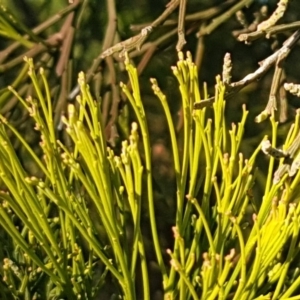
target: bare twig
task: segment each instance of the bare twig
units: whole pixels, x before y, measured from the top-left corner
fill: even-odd
[[[249,33],[244,33],[239,35],[238,38],[239,41],[243,41],[247,43],[249,43],[255,40],[264,36],[266,36],[266,38],[268,38],[273,35],[284,32],[296,30],[300,28],[300,21],[297,21],[292,23],[286,24],[282,24],[274,26],[263,31],[256,31]]]
[[[23,63],[23,60],[24,56],[30,57],[34,57],[40,54],[50,50],[53,48],[56,48],[60,46],[63,40],[63,36],[59,33],[55,33],[45,41],[46,46],[43,44],[38,44],[31,49],[8,62],[8,63],[0,65],[0,73],[2,73],[12,68],[21,63]]]
[[[187,0],[180,0],[180,5],[178,21],[178,40],[177,45],[176,47],[177,51],[181,51],[183,47],[186,43],[184,29],[184,25],[186,9],[186,4]]]
[[[144,54],[148,49],[153,47],[158,48],[158,46],[163,44],[169,42],[173,36],[175,36],[177,32],[177,28],[176,28],[172,30],[163,35],[157,39],[153,41],[145,43],[141,48],[140,50],[135,50],[131,52],[131,58]]]
[[[290,177],[294,176],[297,171],[300,167],[299,155],[300,145],[300,134],[299,132],[289,147],[285,150],[280,150],[282,149],[272,147],[270,141],[268,140],[263,141],[261,147],[264,153],[277,159],[283,158],[283,164],[280,165],[274,174],[273,181],[274,184],[277,184],[286,173],[288,173]]]
[[[249,34],[253,33],[251,32],[256,32],[258,24],[264,19],[265,15],[265,11],[267,10],[266,6],[262,6],[260,10],[254,13],[254,18],[252,22],[246,27],[242,26],[244,27],[241,29],[235,30],[232,32],[233,36],[237,37],[238,38],[241,36]],[[247,43],[247,41],[244,42]]]
[[[284,43],[282,47],[270,56],[260,63],[260,67],[254,72],[249,74],[239,81],[230,84],[227,92],[224,98],[229,99],[233,96],[243,88],[253,82],[261,78],[270,68],[277,61],[279,57],[284,57],[290,53],[291,49],[300,38],[300,30],[298,30],[290,36]],[[195,103],[194,106],[195,109],[200,109],[207,106],[211,105],[214,101],[214,97]]]
[[[59,59],[56,66],[56,75],[61,76],[65,69],[66,69],[70,54],[74,37],[75,31],[74,27],[73,26],[74,12],[73,12],[68,15],[68,16],[60,32],[64,38],[62,43],[61,52]]]
[[[271,115],[273,111],[277,110],[277,95],[279,90],[279,86],[281,78],[282,72],[283,74],[283,69],[281,63],[281,59],[282,58],[278,57],[275,68],[274,74],[270,91],[269,99],[265,109],[264,109],[262,113],[258,115],[255,119],[255,122],[259,123],[267,118],[267,116]]]
[[[198,36],[209,34],[233,15],[238,11],[242,9],[243,7],[248,6],[255,0],[241,0],[235,5],[233,7],[229,9],[220,16],[212,20],[212,22],[204,28],[200,29],[202,30],[198,32],[197,36],[200,37]]]
[[[117,22],[117,18],[115,6],[115,1],[113,0],[107,0],[108,21],[104,39],[102,49],[105,49],[110,48],[113,43],[113,41],[115,37],[117,25],[116,22]],[[89,83],[93,77],[101,62],[102,62],[104,58],[102,55],[103,51],[99,56],[95,58],[92,65],[86,74],[86,82]],[[72,90],[68,96],[68,100],[73,100],[79,92],[79,85],[77,84]]]
[[[279,91],[279,122],[282,123],[283,123],[287,120],[288,116],[288,105],[286,91],[284,88],[284,83],[286,79],[286,75],[284,69],[281,78],[280,86]]]
[[[179,0],[172,0],[167,6],[166,10],[155,20],[151,23],[151,25],[144,28],[143,28],[139,34],[132,37],[113,46],[105,50],[100,56],[102,59],[117,52],[120,52],[119,56],[124,56],[125,52],[129,51],[135,48],[140,49],[141,46],[147,38],[149,34],[153,29],[154,28],[158,26],[177,8],[179,4]]]
[[[113,43],[114,37],[116,32],[117,24],[117,17],[115,5],[115,1],[113,0],[107,0],[108,21],[108,25],[106,30],[105,37],[103,43],[103,47],[101,48],[105,49],[110,48]],[[95,59],[93,64],[91,68],[88,70],[86,78],[87,82],[89,82],[92,77],[97,69],[100,63],[103,59],[104,57],[106,57],[101,54]]]
[[[263,22],[257,26],[257,30],[259,31],[263,31],[275,25],[278,20],[283,16],[286,9],[287,8],[288,0],[280,0],[277,5],[278,5],[277,9],[274,12],[269,19]]]
[[[234,3],[237,1],[235,0],[228,0],[216,6],[208,9],[186,15],[184,19],[186,24],[187,23],[193,22],[197,21],[208,20],[214,17]],[[151,25],[150,21],[146,23],[130,25],[130,29],[133,31],[140,31],[144,28],[151,26]],[[160,26],[175,26],[178,24],[178,20],[174,19],[168,19],[163,22]]]
[[[198,71],[199,69],[200,71],[203,58],[205,46],[204,39],[204,37],[202,36],[198,38],[198,41],[195,56],[195,66],[196,64]]]

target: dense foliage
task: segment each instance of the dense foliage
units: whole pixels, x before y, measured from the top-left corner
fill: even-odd
[[[300,1],[257,1],[251,0],[203,1],[195,0],[149,1],[86,1],[14,1],[0,2],[0,124],[0,299],[299,299],[299,226],[300,216],[299,195],[299,153],[300,145],[298,100],[300,95],[298,54]]]

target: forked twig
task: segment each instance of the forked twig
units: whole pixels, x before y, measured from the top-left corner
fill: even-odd
[[[279,57],[285,57],[290,52],[292,47],[296,44],[300,37],[300,30],[295,31],[284,43],[282,47],[263,61],[260,63],[260,67],[254,72],[249,74],[239,81],[231,83],[225,95],[226,100],[232,97],[243,88],[253,82],[259,79],[269,70],[272,65],[276,63]],[[214,101],[216,97],[211,97],[200,102],[194,103],[194,109],[200,109],[204,107],[210,106]]]
[[[146,27],[142,29],[140,33],[107,49],[103,52],[102,51],[101,57],[102,59],[117,52],[120,52],[119,56],[123,56],[126,52],[131,50],[135,48],[139,49],[150,33],[153,29],[154,28],[158,26],[178,7],[179,3],[180,0],[172,0],[167,6],[166,10],[155,20],[151,23],[151,25]]]

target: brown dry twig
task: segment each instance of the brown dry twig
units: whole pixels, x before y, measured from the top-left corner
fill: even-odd
[[[285,58],[290,52],[292,48],[297,42],[300,38],[300,30],[297,30],[284,42],[282,47],[264,60],[260,63],[260,67],[254,72],[249,74],[239,81],[230,84],[227,91],[225,95],[225,99],[230,99],[238,92],[243,88],[253,82],[261,78],[270,68],[273,65],[277,62],[279,58]],[[200,109],[204,107],[210,106],[214,101],[216,97],[211,97],[200,102],[194,103],[194,109]]]
[[[101,57],[102,59],[117,52],[120,52],[119,56],[124,56],[125,52],[127,52],[135,48],[140,49],[140,48],[143,43],[147,38],[151,31],[158,26],[177,8],[179,4],[179,0],[172,0],[167,6],[166,10],[155,20],[148,26],[143,28],[140,33],[134,36],[111,47],[110,47],[103,52],[102,51]]]

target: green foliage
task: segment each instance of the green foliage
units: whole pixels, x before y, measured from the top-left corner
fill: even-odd
[[[0,130],[0,299],[233,299],[300,299],[299,282],[299,249],[300,111],[296,111],[294,125],[289,123],[292,98],[287,98],[286,90],[299,97],[299,84],[283,82],[299,71],[294,57],[290,62],[288,56],[299,40],[298,1],[273,1],[233,0],[224,1],[172,0],[166,5],[160,0],[104,1],[73,0],[68,2],[11,0],[0,3]],[[232,52],[225,54],[222,77],[217,77],[214,96],[210,97],[206,85],[199,87],[199,77],[210,81],[220,69],[224,51]],[[180,50],[185,45],[195,53],[195,63],[188,51],[186,59],[179,50],[179,60],[170,73],[170,64],[174,64],[176,55],[174,49]],[[274,77],[258,87],[257,82],[273,65]],[[265,58],[254,72],[253,64]],[[237,41],[245,41],[248,45],[238,45]],[[118,87],[120,77],[125,81]],[[278,126],[277,120],[286,124]]]
[[[168,122],[176,177],[176,216],[173,221],[174,249],[165,249],[161,246],[156,221],[150,143],[145,111],[143,106],[137,71],[126,56],[125,64],[131,85],[120,84],[138,120],[133,123],[128,140],[123,142],[120,156],[107,146],[101,116],[101,104],[93,99],[83,73],[79,75],[80,94],[75,105],[70,103],[67,116],[63,118],[64,130],[71,139],[67,145],[59,141],[54,123],[49,87],[42,68],[37,76],[31,58],[25,61],[37,96],[23,99],[13,88],[9,88],[19,99],[35,122],[35,130],[39,133],[42,155],[37,155],[23,138],[5,118],[1,116],[0,139],[0,171],[3,188],[1,192],[0,223],[9,237],[2,233],[2,238],[1,299],[96,299],[99,295],[127,299],[152,299],[148,254],[153,245],[162,279],[162,289],[166,299],[271,299],[296,299],[288,297],[298,294],[299,269],[297,263],[299,252],[298,243],[300,208],[297,202],[300,173],[291,179],[285,174],[277,184],[272,184],[274,169],[274,157],[270,158],[264,195],[261,202],[255,199],[255,161],[260,149],[260,144],[249,158],[238,151],[243,141],[243,132],[248,113],[245,107],[240,111],[241,121],[227,129],[224,114],[226,108],[224,83],[217,77],[215,102],[212,107],[193,111],[193,104],[207,98],[205,86],[201,98],[196,69],[189,52],[186,59],[179,52],[179,62],[172,69],[178,81],[183,110],[183,139],[178,137],[166,99],[155,79],[151,79],[153,90],[163,107]],[[23,144],[31,158],[39,168],[42,175],[34,176],[25,170],[11,142],[12,134]],[[147,240],[142,228],[143,209],[147,204],[152,240]],[[285,148],[291,144],[299,130],[299,114],[287,137]],[[271,116],[273,147],[276,141],[277,122]],[[168,252],[168,259],[164,259],[164,252]],[[142,283],[142,292],[136,289]]]

